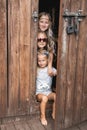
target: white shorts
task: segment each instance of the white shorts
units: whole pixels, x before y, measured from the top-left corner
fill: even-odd
[[[36,92],[36,95],[41,94],[43,94],[47,96],[51,93],[52,93],[52,91],[48,91],[46,92]]]

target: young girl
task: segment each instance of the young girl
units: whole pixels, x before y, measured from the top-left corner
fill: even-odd
[[[37,52],[39,50],[43,50],[44,49],[49,50],[48,38],[47,37],[46,33],[42,31],[39,31],[37,37]]]
[[[49,14],[50,13],[43,12],[39,14],[39,20],[38,24],[39,30],[40,30],[46,33],[47,35],[48,40],[50,49],[50,56],[48,57],[50,57],[48,65],[48,71],[49,75],[52,75],[52,66],[53,60],[53,56],[55,53],[55,37],[54,39],[53,34],[51,26],[52,26],[51,17]]]
[[[55,100],[56,96],[54,92],[52,92],[51,88],[52,80],[52,76],[54,76],[58,73],[57,72],[55,68],[52,68],[53,73],[52,74],[54,75],[50,76],[49,76],[47,71],[48,67],[48,61],[49,53],[45,50],[39,50],[38,52],[37,59],[38,65],[37,70],[36,85],[36,96],[38,101],[40,101],[40,111],[41,115],[40,118],[42,125],[47,125],[46,114],[45,116],[46,109],[46,105],[48,101],[48,100],[52,100],[54,101],[53,103],[53,107],[52,116],[54,120],[55,118]]]

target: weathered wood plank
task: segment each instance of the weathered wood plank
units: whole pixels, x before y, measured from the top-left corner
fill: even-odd
[[[36,1],[34,0],[30,1],[12,0],[14,1],[9,0],[7,1],[3,0],[1,1],[0,2],[0,8],[1,6],[0,12],[0,16],[2,20],[0,22],[0,26],[2,30],[1,32],[0,30],[0,42],[1,40],[0,49],[0,56],[1,54],[0,61],[0,71],[0,109],[1,115],[4,115],[5,111],[7,110],[7,112],[5,116],[10,116],[19,115],[31,112],[35,112],[33,110],[35,104],[31,104],[31,108],[29,107],[30,103],[29,105],[30,100],[34,101],[33,95],[35,96],[33,92],[34,90],[35,92],[35,85],[36,65],[36,50],[37,45],[35,41],[36,41],[37,30],[38,26],[36,25],[39,23],[33,21],[32,16],[33,11],[37,10],[38,13],[38,0]],[[7,45],[6,41],[7,43],[8,41],[8,47]],[[7,82],[8,84],[8,89],[7,86]],[[6,49],[8,49],[8,53],[7,51]],[[7,105],[8,105],[8,109],[7,109]],[[6,9],[7,6],[7,11]],[[8,27],[5,26],[7,25]],[[32,99],[29,98],[31,97]]]
[[[30,38],[31,44],[31,48],[30,48],[32,55],[30,55],[30,59],[31,61],[29,67],[30,65],[30,75],[32,72],[32,75],[30,77],[30,113],[33,113],[31,112],[35,113],[35,111],[36,111],[34,106],[36,106],[35,103],[36,105],[35,100],[36,102],[35,91],[35,84],[36,80],[35,82],[36,78],[36,74],[37,60],[37,39],[36,41],[37,37],[38,25],[38,21],[36,22],[34,22],[33,18],[31,22],[32,22],[31,30],[30,35],[31,33],[31,40]],[[38,10],[39,6],[38,8],[39,2],[39,0],[32,0],[31,3],[32,6],[31,11],[31,15],[35,12],[33,11],[37,11],[38,14]]]
[[[28,112],[29,112],[29,96],[30,92],[29,87],[30,83],[29,79],[31,75],[30,72],[30,65],[29,65],[31,61],[30,60],[30,55],[32,55],[32,52],[30,52],[30,45],[31,47],[30,40],[30,35],[31,17],[31,1],[26,1],[28,0],[23,1],[19,0],[15,0],[11,1],[9,0],[8,3],[8,16],[9,30],[8,28],[9,35],[8,41],[9,39],[9,47],[8,45],[9,53],[9,114],[15,115],[24,114]]]
[[[81,121],[81,117],[82,101],[82,96],[84,91],[83,86],[83,81],[85,78],[84,73],[85,69],[85,65],[86,59],[84,58],[87,46],[86,43],[86,37],[87,29],[85,28],[86,24],[86,19],[83,19],[81,23],[80,21],[80,25],[78,37],[79,39],[78,38],[78,43],[77,58],[77,62],[76,73],[76,77],[75,90],[74,105],[74,109],[73,120],[73,124],[79,123]],[[80,6],[82,11],[83,10],[82,14],[83,12],[84,14],[85,5],[87,2],[86,0],[82,1],[80,1]],[[84,89],[86,86],[85,84]]]
[[[6,130],[6,129],[5,125],[1,125],[0,128],[0,130]]]
[[[78,125],[78,128],[81,130],[87,130],[87,122],[86,121]]]
[[[16,129],[13,123],[9,123],[5,125],[6,130],[16,130]]]
[[[0,117],[2,117],[6,114],[7,108],[7,36],[6,38],[7,30],[7,25],[6,21],[7,23],[6,16],[6,0],[0,0]]]
[[[15,125],[16,130],[32,130],[30,126],[29,128],[29,126],[26,122],[28,121],[22,121],[20,122],[14,122],[14,127]]]
[[[81,107],[82,101],[82,92],[84,91],[83,88],[83,80],[86,76],[86,68],[85,71],[85,76],[83,76],[84,72],[84,68],[86,66],[86,62],[84,58],[84,55],[86,51],[85,48],[87,48],[86,43],[85,43],[87,38],[86,37],[86,32],[87,29],[84,29],[86,25],[85,24],[84,22],[81,22],[78,36],[77,36],[74,34],[70,35],[66,35],[66,28],[67,24],[61,22],[59,26],[60,30],[61,30],[59,34],[59,40],[58,53],[59,55],[58,59],[59,59],[57,64],[58,68],[58,72],[59,76],[57,78],[57,86],[58,84],[57,91],[57,102],[56,111],[57,115],[56,120],[56,129],[58,128],[62,128],[64,124],[65,129],[67,127],[73,126],[72,125],[80,122],[81,120],[81,113],[82,105]],[[75,1],[66,1],[62,2],[62,7],[60,7],[60,13],[63,14],[63,12],[61,12],[62,9],[68,7],[66,8],[70,10],[68,11],[74,12],[78,11],[80,9],[84,10],[84,5],[86,5],[85,1],[77,0],[79,1],[73,0]],[[85,94],[85,96],[84,101],[85,105],[83,108],[86,110],[85,113],[87,112],[86,105],[86,103],[85,103],[87,98],[86,97],[87,94]],[[61,14],[60,16],[60,21],[62,21]],[[84,81],[86,84],[87,79],[85,79]],[[85,120],[87,116],[85,114]],[[63,28],[62,30],[62,26],[63,24]],[[62,42],[62,43],[60,42],[61,40]],[[63,3],[65,2],[66,4]],[[60,26],[61,24],[61,28]],[[67,41],[67,45],[66,43]],[[58,106],[59,104],[59,108]],[[85,35],[82,35],[83,34]],[[84,65],[85,63],[85,66]],[[61,97],[63,98],[60,98]]]
[[[21,0],[23,1],[20,0],[20,56],[19,61],[20,73],[19,77],[20,75],[20,91],[19,89],[20,93],[19,102],[20,110],[24,111],[24,113],[29,112],[29,103],[30,99],[29,98],[30,94],[29,96],[30,92],[30,76],[33,74],[30,74],[30,61],[31,63],[30,55],[32,55],[32,53],[30,49],[31,45],[30,39],[31,35],[30,37],[31,25],[31,9],[32,5],[31,4],[31,0],[30,1],[24,0],[26,1]]]
[[[69,45],[68,48],[68,52],[67,59],[68,57],[67,64],[67,69],[66,67],[67,75],[67,86],[66,97],[66,101],[65,116],[65,127],[70,127],[73,123],[73,111],[74,105],[73,107],[74,97],[74,91],[76,90],[74,90],[76,86],[75,85],[76,76],[77,60],[78,44],[78,42],[76,38],[75,34],[71,34],[73,35],[70,35],[70,40],[68,44]],[[80,0],[76,1],[77,0],[73,0],[72,2],[71,0],[71,7],[70,11],[72,12],[76,12],[80,7]]]
[[[0,125],[0,130],[55,130],[54,123],[54,122],[51,118],[47,118],[48,122],[48,125],[46,126],[41,125],[41,123],[39,119],[40,118],[35,118],[33,117],[32,119],[28,120],[17,121],[3,124]],[[75,126],[64,129],[61,130],[87,130],[87,121],[84,122],[78,125],[75,125]]]
[[[44,126],[46,130],[55,130],[55,120],[51,119],[52,118],[47,118],[48,123],[47,126]]]
[[[83,81],[83,94],[82,101],[81,114],[81,121],[87,120],[87,27],[86,29],[87,22],[87,18],[85,18],[83,24],[84,24],[84,28],[82,34],[83,32],[83,44],[85,44],[85,51],[83,59],[84,57],[84,64],[83,68],[84,72]],[[85,2],[83,2],[83,6],[82,6],[85,13],[87,14],[87,1],[85,0]]]
[[[48,122],[48,125],[47,126],[43,126],[41,123],[39,118],[33,118],[29,120],[16,121],[5,124],[3,124],[0,126],[1,130],[37,130],[35,129],[40,130],[53,130],[54,128],[54,122],[51,118],[47,118]]]
[[[37,130],[45,130],[44,126],[41,124],[40,119],[35,120],[37,119],[35,119],[31,119],[33,120],[29,120],[28,124],[30,125],[33,130],[36,130],[37,127]],[[33,124],[34,122],[34,126]]]
[[[64,129],[65,130],[79,130],[78,126],[76,127],[72,127]]]
[[[8,0],[8,64],[9,62],[8,67],[8,85],[9,85],[8,87],[9,101],[8,100],[9,104],[9,108],[8,113],[9,115],[13,115],[16,114],[18,108],[19,98],[18,100],[19,92],[19,84],[20,86],[19,78],[20,80],[19,73],[19,49],[20,51],[19,46],[19,40],[20,42],[19,38],[20,38],[19,36],[20,32],[19,34],[20,29],[19,22],[20,24],[19,15],[20,15],[19,12],[19,0],[12,0],[14,1]]]
[[[55,125],[56,129],[57,130],[64,127],[65,113],[66,93],[67,86],[67,82],[66,78],[67,74],[66,67],[67,69],[67,59],[68,51],[69,37],[67,37],[66,30],[67,22],[65,22],[65,21],[61,14],[63,14],[65,10],[65,9],[69,9],[70,11],[70,5],[71,7],[70,2],[72,1],[68,0],[64,0],[66,1],[61,1],[60,4],[60,14],[59,29],[58,44],[58,56],[57,71],[58,69],[57,84],[56,88],[57,93],[56,114],[56,121]]]

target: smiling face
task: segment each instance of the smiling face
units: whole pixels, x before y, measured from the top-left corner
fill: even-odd
[[[42,15],[39,20],[39,27],[41,31],[45,31],[49,28],[50,24],[49,17],[46,15]]]
[[[37,38],[37,45],[39,49],[44,49],[42,48],[46,47],[47,43],[47,37],[45,33],[43,32],[44,33],[40,32],[39,31]]]
[[[41,54],[37,56],[38,60],[38,65],[41,69],[42,68],[46,67],[48,63],[48,59],[46,55],[43,55]]]

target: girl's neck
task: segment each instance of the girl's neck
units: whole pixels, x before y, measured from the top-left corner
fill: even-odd
[[[44,69],[48,66],[43,67],[39,67],[38,65],[37,69]]]

